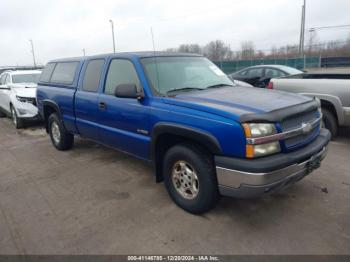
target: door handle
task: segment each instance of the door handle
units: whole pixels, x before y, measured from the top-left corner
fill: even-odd
[[[106,103],[104,102],[99,102],[99,109],[106,109]]]

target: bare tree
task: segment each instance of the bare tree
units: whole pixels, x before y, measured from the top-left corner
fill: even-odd
[[[296,44],[277,47],[273,46],[269,52],[265,52],[261,50],[256,50],[253,41],[248,41],[242,42],[240,51],[232,51],[229,45],[227,45],[221,40],[210,41],[206,46],[201,46],[197,44],[183,44],[176,48],[169,48],[165,51],[174,52],[183,52],[203,54],[213,61],[220,61],[229,60],[231,61],[238,60],[269,59],[283,59],[299,57],[298,48]],[[350,56],[350,33],[346,40],[325,42],[323,43],[319,42],[316,32],[310,32],[305,51],[307,56]]]
[[[227,46],[224,42],[220,40],[216,40],[209,43],[204,47],[203,53],[210,59],[214,61],[221,61],[227,59],[232,53],[229,46]]]
[[[254,43],[251,41],[246,41],[241,43],[241,58],[244,59],[253,59],[255,54],[255,50]]]

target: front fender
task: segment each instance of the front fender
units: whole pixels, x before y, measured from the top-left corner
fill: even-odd
[[[214,154],[221,154],[222,150],[220,144],[216,138],[211,134],[206,131],[191,127],[179,124],[170,123],[164,122],[160,122],[155,125],[152,131],[152,136],[151,155],[153,160],[156,153],[156,146],[158,137],[163,134],[170,134],[180,136],[190,140],[195,141],[203,145],[207,148]]]

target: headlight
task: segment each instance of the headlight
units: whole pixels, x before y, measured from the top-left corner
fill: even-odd
[[[247,124],[244,124],[244,126],[245,132],[247,137],[260,137],[265,136],[272,135],[277,133],[276,128],[274,124],[256,123],[251,123]]]
[[[278,141],[274,142],[265,144],[257,145],[246,145],[246,157],[251,158],[259,157],[268,155],[276,153],[280,151],[280,145]]]
[[[29,103],[34,104],[35,102],[35,98],[24,97],[16,96],[17,100],[24,103]]]
[[[243,127],[245,132],[246,138],[255,138],[268,136],[276,134],[277,132],[275,125],[276,124],[264,123],[245,123],[247,124],[243,124]],[[248,158],[252,158],[264,156],[276,153],[280,151],[280,146],[279,141],[274,141],[276,142],[272,142],[263,144],[255,145],[247,144],[246,147],[246,157]]]

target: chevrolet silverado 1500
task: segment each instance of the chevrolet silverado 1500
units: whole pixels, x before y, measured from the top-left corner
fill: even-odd
[[[320,127],[321,116],[319,100],[313,98],[285,92],[272,92],[268,90],[237,86],[217,67],[207,59],[199,55],[153,52],[139,52],[137,53],[121,53],[88,57],[53,60],[47,64],[41,76],[37,93],[38,106],[53,144],[59,150],[66,150],[72,147],[75,135],[112,147],[153,163],[157,182],[164,181],[167,191],[176,204],[191,213],[202,213],[214,207],[220,195],[224,195],[241,198],[261,196],[286,187],[301,179],[319,166],[326,153],[326,147],[330,138],[330,132]]]

